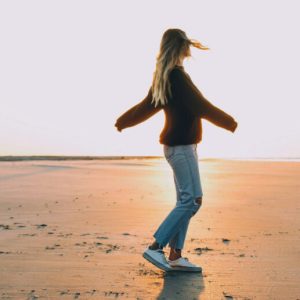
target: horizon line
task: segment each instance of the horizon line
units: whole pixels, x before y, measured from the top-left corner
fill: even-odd
[[[121,160],[136,159],[161,159],[165,156],[157,155],[114,155],[116,156],[108,155],[99,156],[89,155],[0,155],[0,162],[11,161],[22,161],[45,160],[102,160],[112,160],[117,159]],[[277,160],[300,161],[300,157],[205,157],[199,158],[200,162],[202,160]]]

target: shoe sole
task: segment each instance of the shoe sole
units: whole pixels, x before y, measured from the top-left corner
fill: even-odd
[[[189,272],[200,272],[200,273],[202,272],[202,268],[200,267],[180,267],[178,266],[174,267],[170,266],[172,272],[173,271]]]
[[[164,270],[165,271],[172,271],[173,269],[174,268],[168,267],[166,266],[153,259],[151,256],[146,253],[143,253],[143,257],[151,263],[160,269]]]

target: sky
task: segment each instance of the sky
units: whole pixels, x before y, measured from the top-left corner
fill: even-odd
[[[162,110],[144,122],[119,132],[114,126],[116,119],[127,110],[144,99],[150,87],[163,32],[169,28],[179,28],[185,31],[189,38],[197,39],[212,50],[208,51],[191,48],[192,58],[184,60],[183,65],[194,83],[209,101],[235,118],[239,124],[234,134],[203,119],[203,137],[197,148],[199,158],[212,157],[300,157],[300,124],[299,120],[300,104],[299,80],[300,76],[299,1],[254,0],[202,1],[155,0],[149,1],[128,0],[124,1],[53,1],[0,1],[0,155],[163,155],[162,146],[159,142],[159,136],[164,124],[164,114]]]

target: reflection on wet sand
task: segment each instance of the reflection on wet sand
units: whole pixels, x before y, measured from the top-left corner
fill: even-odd
[[[199,273],[174,272],[172,273],[166,273],[163,279],[163,285],[162,289],[160,293],[156,299],[162,300],[163,299],[172,299],[176,300],[187,299],[199,299],[199,297],[204,290],[204,283],[202,275]]]

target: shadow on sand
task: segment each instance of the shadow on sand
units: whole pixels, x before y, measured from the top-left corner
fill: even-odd
[[[199,299],[199,295],[204,291],[204,286],[203,275],[200,273],[175,272],[170,273],[165,273],[164,278],[164,283],[160,294],[155,298],[161,300],[166,299],[170,299],[174,300],[179,299],[185,299],[190,300],[195,299]]]

